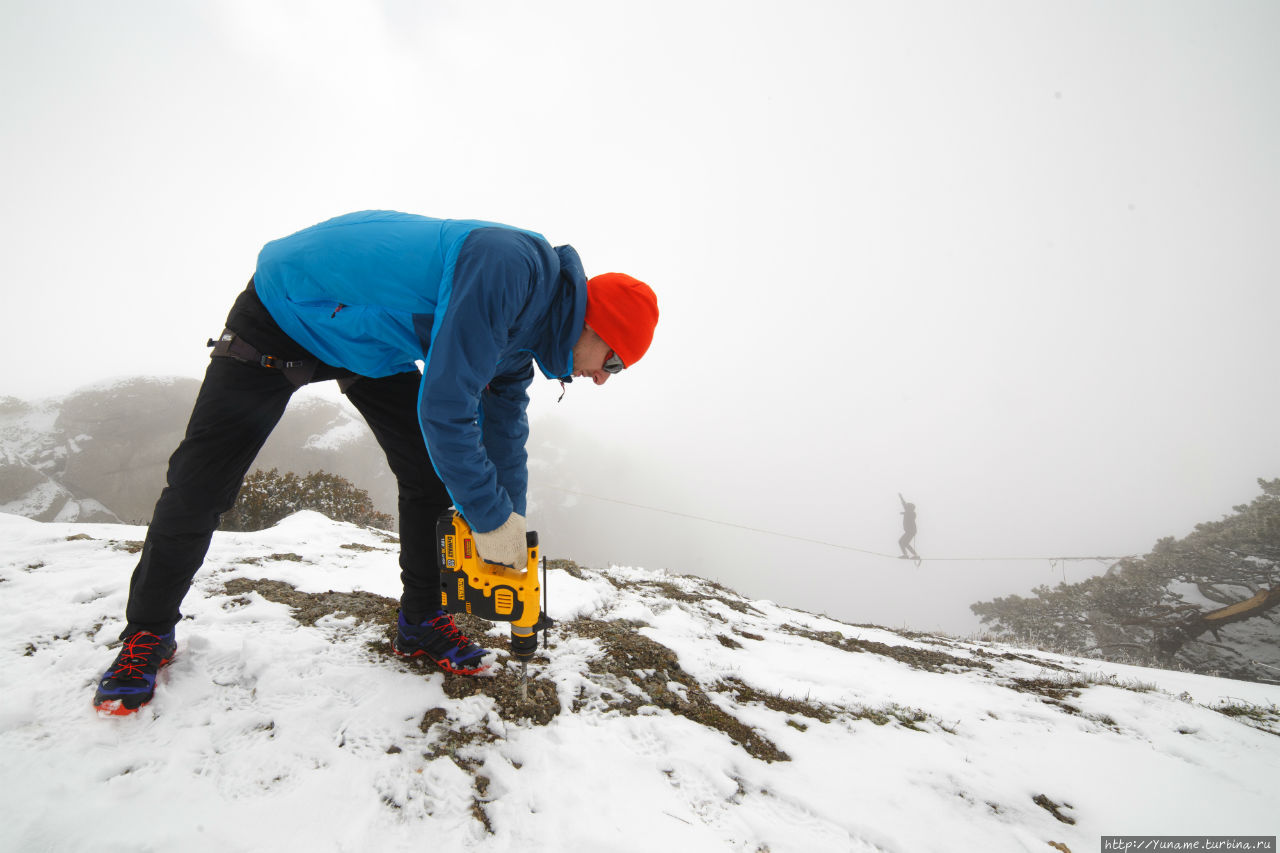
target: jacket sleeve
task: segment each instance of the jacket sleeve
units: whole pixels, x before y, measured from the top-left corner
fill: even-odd
[[[458,255],[446,304],[435,322],[425,360],[419,400],[419,419],[430,459],[459,511],[476,531],[487,532],[499,527],[525,500],[524,491],[527,480],[524,443],[528,430],[525,411],[530,374],[522,381],[497,381],[495,390],[485,390],[491,385],[513,326],[529,296],[532,278],[529,263],[509,242],[474,231]]]
[[[533,378],[533,366],[530,362],[520,373],[494,378],[482,393],[481,404],[483,443],[491,460],[496,466],[499,486],[506,492],[512,503],[515,512],[526,516],[528,478],[526,445],[529,435],[529,426],[526,412],[529,400],[527,390]]]

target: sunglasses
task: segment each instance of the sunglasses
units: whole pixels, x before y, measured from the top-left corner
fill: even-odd
[[[608,374],[619,374],[625,367],[620,357],[614,351],[610,350],[608,355],[601,368]]]

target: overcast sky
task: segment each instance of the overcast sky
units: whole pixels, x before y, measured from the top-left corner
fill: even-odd
[[[39,399],[122,374],[202,374],[206,350],[265,242],[341,213],[374,207],[509,222],[577,247],[590,274],[620,269],[653,284],[663,315],[650,355],[602,389],[539,382],[532,408],[538,459],[532,515],[551,554],[706,574],[755,595],[857,621],[963,630],[970,602],[1100,571],[1106,565],[993,558],[1144,554],[1160,536],[1182,535],[1257,495],[1256,477],[1280,477],[1275,327],[1280,314],[1280,3],[1260,2],[646,2],[274,2],[1,2],[0,91],[4,315],[2,394]],[[921,554],[986,561],[928,560],[919,568],[895,559],[901,492],[919,505]],[[847,547],[813,545],[668,514],[679,512]],[[551,485],[667,511],[662,513],[554,491]]]

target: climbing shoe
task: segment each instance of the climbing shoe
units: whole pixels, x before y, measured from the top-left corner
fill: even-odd
[[[403,612],[399,615],[397,634],[392,647],[397,655],[413,658],[427,656],[448,673],[474,675],[489,668],[481,660],[489,651],[470,641],[455,624],[450,614],[440,611],[417,625],[406,622]]]
[[[171,631],[163,636],[141,630],[124,638],[123,647],[112,666],[104,674],[99,682],[93,703],[100,713],[115,715],[126,715],[134,713],[153,698],[158,670],[172,661],[176,651],[175,633]]]

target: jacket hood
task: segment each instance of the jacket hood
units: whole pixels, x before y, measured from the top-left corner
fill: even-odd
[[[550,379],[571,379],[573,349],[584,327],[587,296],[586,277],[579,255],[571,245],[553,247],[560,264],[558,290],[549,309],[543,335],[534,348],[535,359],[544,376]]]

